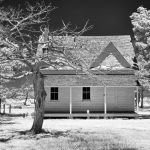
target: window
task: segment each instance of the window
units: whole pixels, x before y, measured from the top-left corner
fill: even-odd
[[[83,100],[90,100],[90,87],[83,87],[82,92],[83,90]]]
[[[43,54],[47,54],[48,52],[48,48],[42,48]]]
[[[51,100],[58,100],[58,87],[51,87]]]

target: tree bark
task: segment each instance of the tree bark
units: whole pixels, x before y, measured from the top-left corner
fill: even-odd
[[[44,117],[44,109],[46,94],[44,87],[44,81],[43,76],[40,72],[39,70],[37,71],[33,74],[33,83],[35,98],[35,108],[34,119],[33,124],[31,129],[31,133],[32,132],[35,134],[37,134],[41,132],[42,130],[43,121]]]

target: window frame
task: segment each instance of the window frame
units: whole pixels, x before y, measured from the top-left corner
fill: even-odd
[[[82,87],[82,101],[91,101],[91,88],[89,87]]]
[[[53,101],[58,101],[59,99],[59,88],[57,87],[51,87],[50,90],[50,100]],[[53,96],[52,97],[52,95],[53,95]]]

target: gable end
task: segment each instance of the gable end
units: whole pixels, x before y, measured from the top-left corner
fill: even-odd
[[[90,66],[90,68],[94,68],[99,66],[107,57],[111,54],[115,57],[122,66],[126,68],[131,68],[131,66],[127,61],[117,49],[111,41],[102,52],[101,52]]]

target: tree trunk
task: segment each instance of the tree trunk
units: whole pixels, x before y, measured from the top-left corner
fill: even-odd
[[[33,83],[35,98],[35,107],[34,120],[31,130],[34,134],[37,134],[41,132],[42,130],[43,121],[44,117],[44,109],[46,94],[44,87],[44,81],[43,76],[40,72],[39,70],[37,71],[35,71],[37,72],[33,74]]]

